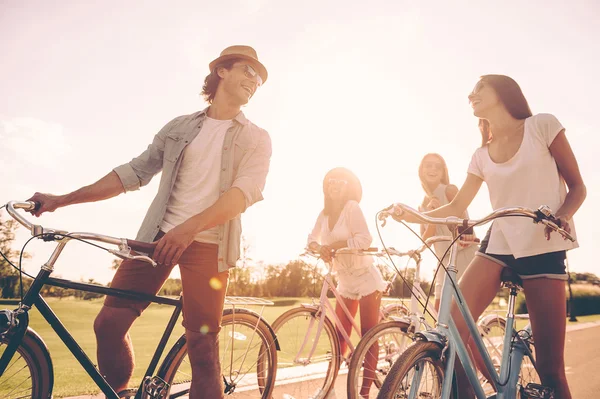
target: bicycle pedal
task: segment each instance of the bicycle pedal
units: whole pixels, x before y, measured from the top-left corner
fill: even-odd
[[[525,388],[521,387],[521,399],[554,399],[554,391],[552,388],[546,387],[542,385],[533,383],[528,383]]]
[[[119,392],[117,394],[119,398],[133,398],[136,396],[137,392],[137,388],[128,388],[130,389],[126,389]]]

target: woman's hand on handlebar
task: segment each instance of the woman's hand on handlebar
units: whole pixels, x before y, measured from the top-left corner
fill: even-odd
[[[398,221],[400,221],[404,220],[405,213],[400,204],[394,204],[392,209],[391,210],[391,214],[392,218]]]
[[[565,216],[560,216],[556,215],[554,221],[557,225],[568,233],[570,234],[571,233],[571,229],[567,219]],[[544,233],[547,240],[550,240],[553,229],[548,226],[545,226]],[[564,240],[567,240],[567,237],[563,237]]]
[[[310,250],[314,252],[319,254],[320,258],[324,260],[325,262],[329,262],[332,260],[334,251],[332,247],[328,245],[321,245],[316,242],[311,242],[308,247]]]
[[[460,238],[458,242],[459,246],[463,248],[467,247],[474,244],[478,242],[478,240],[476,240],[476,236],[473,234],[463,234]]]
[[[37,217],[41,216],[44,212],[53,212],[60,207],[64,206],[63,201],[63,197],[50,194],[36,192],[36,193],[26,201],[31,201],[36,203],[36,207],[32,210],[26,211]]]

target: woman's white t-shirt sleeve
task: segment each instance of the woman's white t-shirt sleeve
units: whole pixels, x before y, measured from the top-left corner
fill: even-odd
[[[540,135],[541,140],[545,143],[545,145],[549,148],[556,137],[564,128],[555,116],[551,114],[537,114],[534,119],[537,129],[535,129],[535,132]]]
[[[484,179],[483,172],[481,167],[481,163],[480,156],[481,148],[478,148],[473,155],[470,163],[467,172],[476,176],[482,179]],[[484,149],[487,147],[483,147]]]
[[[348,207],[347,220],[351,236],[347,241],[348,248],[353,248],[366,249],[372,244],[372,237],[370,233],[363,213],[359,205],[356,201],[351,201]]]

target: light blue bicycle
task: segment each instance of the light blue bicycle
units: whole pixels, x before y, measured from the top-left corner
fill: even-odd
[[[503,399],[528,398],[551,399],[555,396],[551,389],[534,383],[523,384],[522,375],[526,366],[535,367],[535,360],[531,349],[532,337],[530,324],[518,333],[514,328],[514,311],[516,295],[521,286],[520,277],[506,267],[501,280],[510,290],[502,357],[499,373],[487,352],[480,334],[456,281],[457,270],[455,266],[457,240],[451,248],[450,261],[444,283],[439,317],[435,329],[415,333],[415,342],[397,359],[385,380],[377,398],[382,399],[416,399],[425,398],[458,399],[454,374],[455,359],[457,355],[475,392],[477,399]],[[543,206],[536,211],[525,208],[505,208],[497,210],[480,220],[464,220],[456,217],[440,218],[431,218],[405,205],[395,205],[423,223],[444,224],[455,230],[457,226],[470,227],[487,223],[499,217],[529,217],[536,223],[542,223],[573,242],[573,237],[555,223],[550,208]],[[466,348],[450,315],[451,302],[454,297],[469,329],[471,336],[497,391],[492,397],[486,395],[469,356]],[[383,221],[393,215],[389,208],[379,213],[379,219]]]

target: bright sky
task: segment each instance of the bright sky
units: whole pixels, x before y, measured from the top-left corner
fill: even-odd
[[[207,106],[198,94],[210,62],[229,44],[253,45],[269,71],[269,79],[244,110],[247,117],[271,133],[274,153],[263,201],[250,208],[243,217],[244,234],[251,246],[251,258],[269,263],[284,263],[298,256],[322,206],[322,177],[334,166],[350,167],[363,182],[364,196],[361,205],[368,218],[376,246],[380,246],[374,222],[375,212],[395,201],[417,206],[423,195],[416,172],[421,157],[428,152],[439,152],[447,159],[452,183],[462,185],[471,156],[481,139],[466,96],[482,74],[497,73],[512,76],[521,86],[534,113],[554,113],[564,125],[588,189],[587,199],[575,218],[581,248],[569,253],[570,270],[600,273],[593,238],[598,232],[595,209],[600,206],[598,164],[600,44],[599,7],[597,1],[431,1],[281,1],[259,0],[217,2],[175,1],[79,2],[0,1],[0,137],[2,162],[0,202],[28,199],[35,191],[63,194],[95,181],[144,150],[161,127],[175,116],[192,113]],[[38,223],[51,227],[133,238],[158,187],[158,176],[146,188],[100,203],[73,206],[42,217]],[[78,280],[92,278],[105,283],[112,277],[111,256],[80,243],[71,243],[57,264],[55,275]],[[418,245],[404,227],[387,225],[383,230],[384,242],[402,250]],[[33,273],[47,260],[52,245],[38,241],[27,248],[35,257],[25,265]],[[481,217],[491,210],[485,187],[469,209],[472,217]],[[27,237],[22,231],[18,241],[21,246]]]

